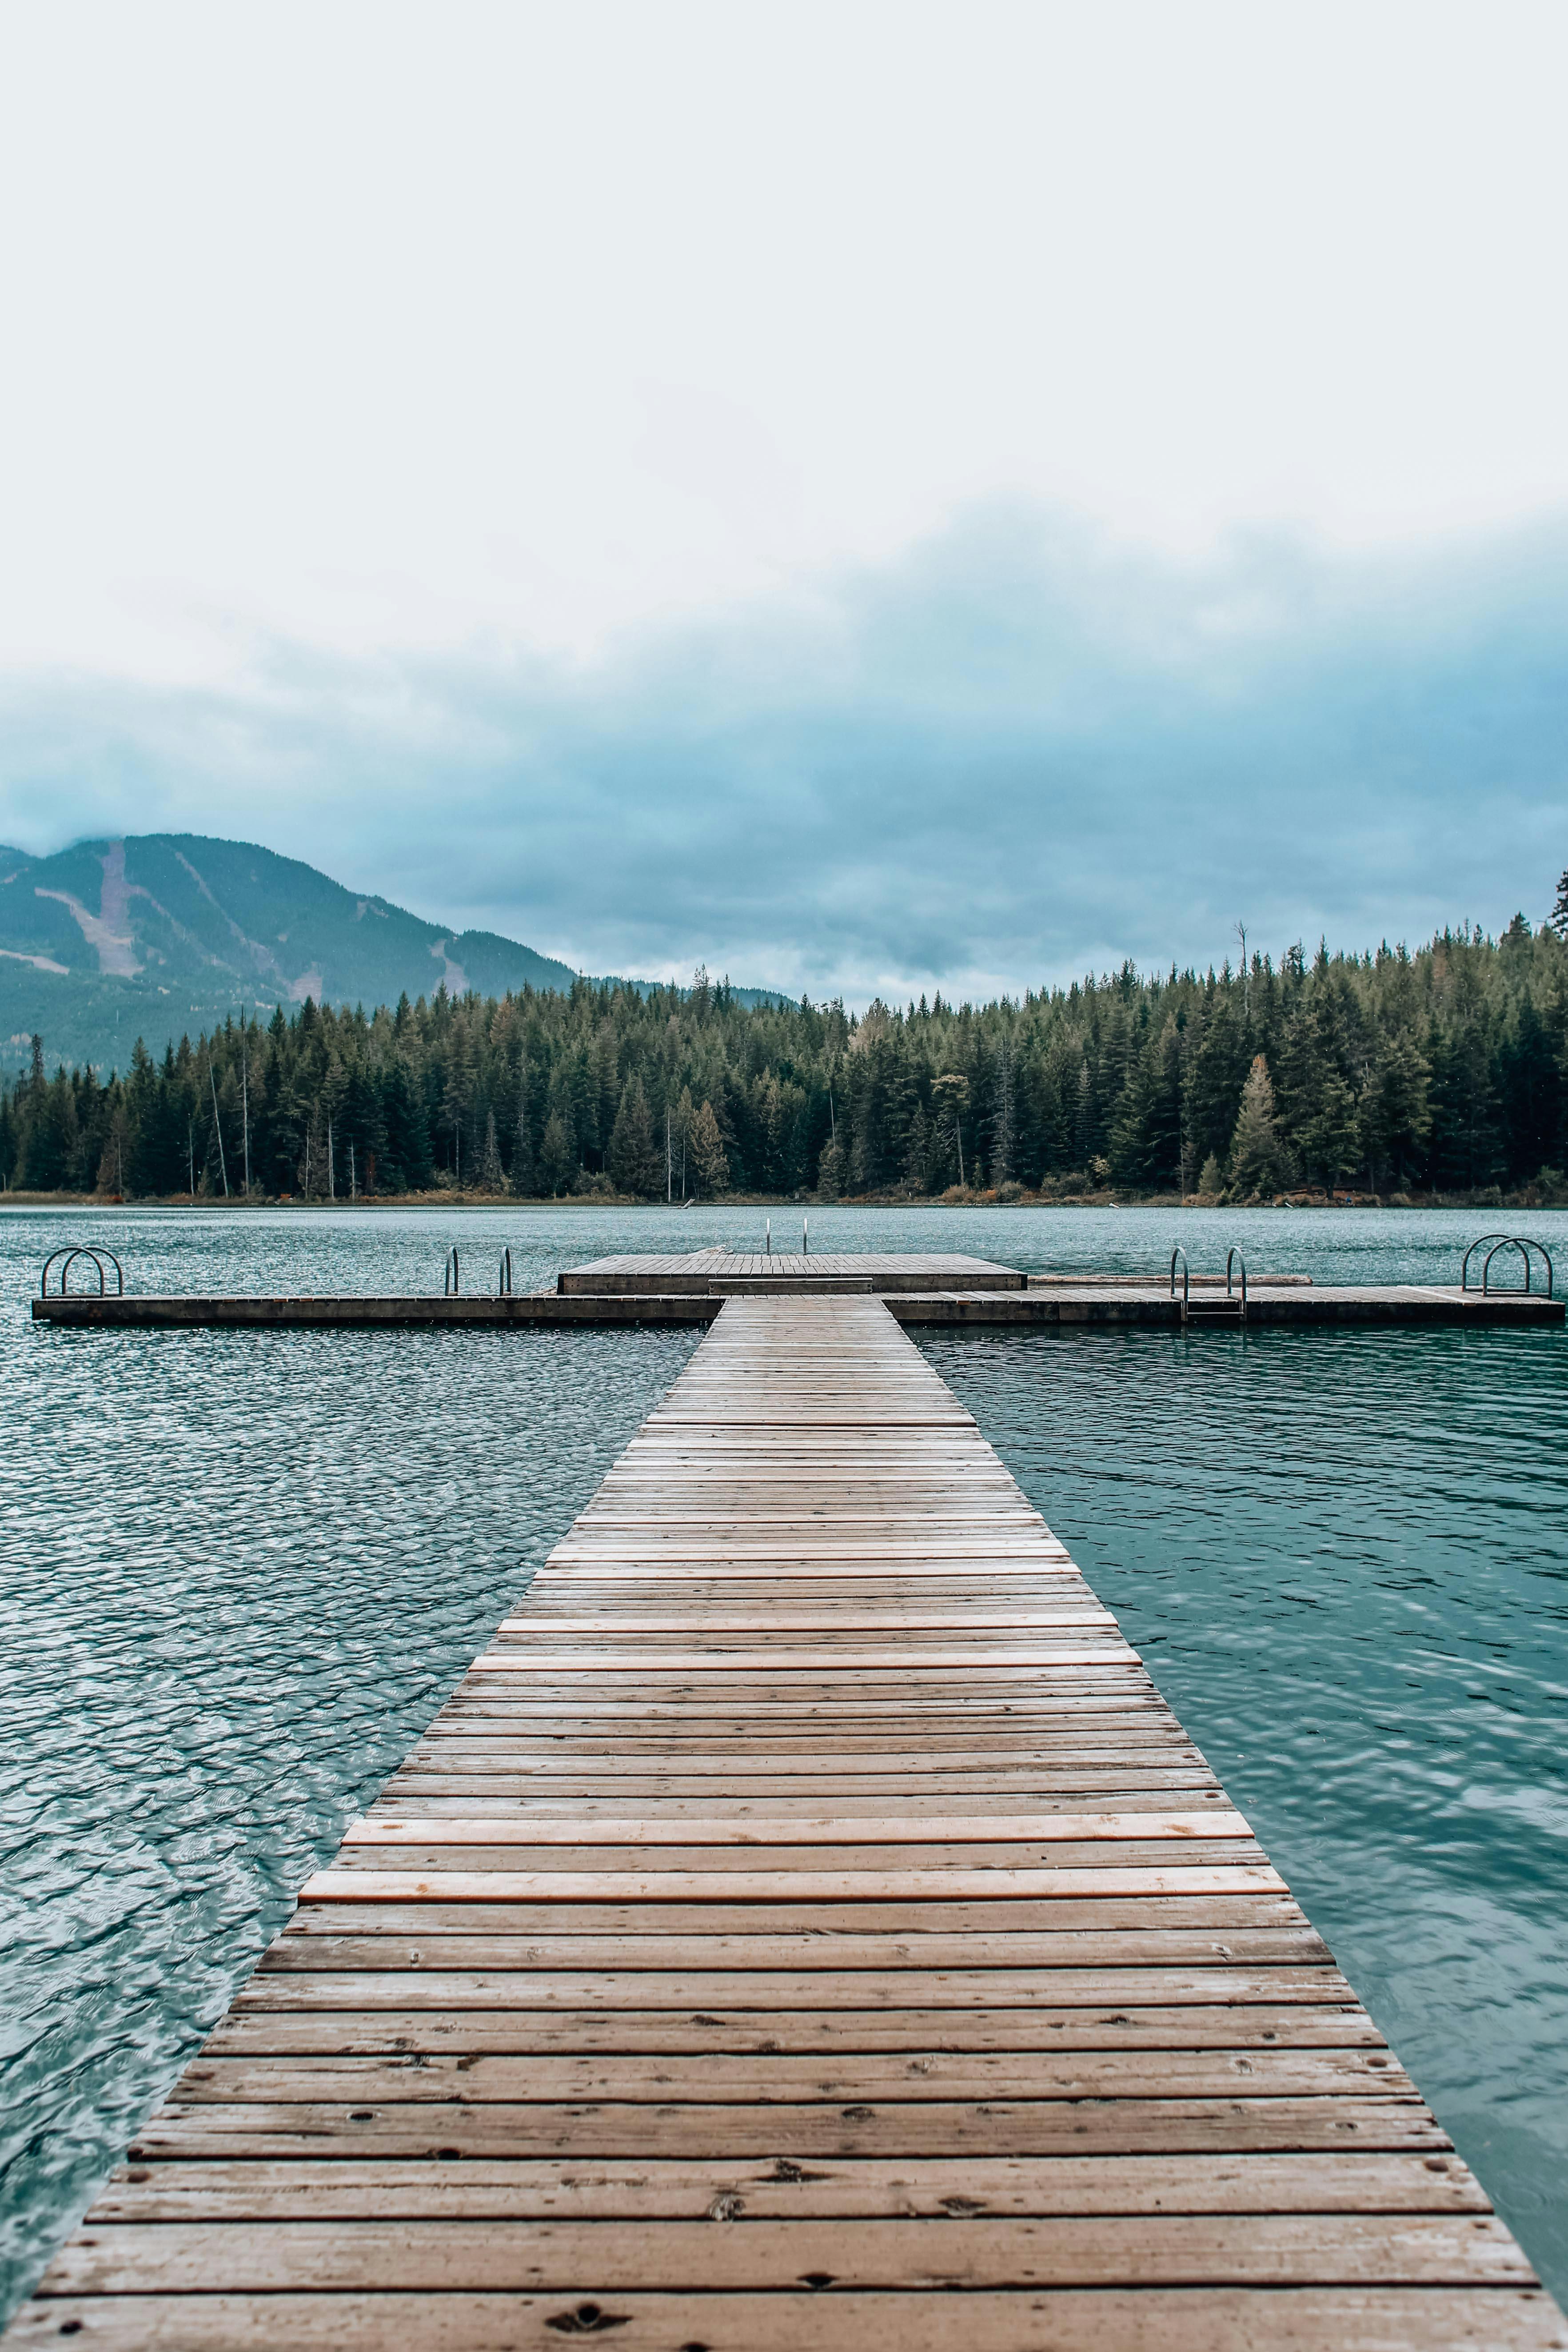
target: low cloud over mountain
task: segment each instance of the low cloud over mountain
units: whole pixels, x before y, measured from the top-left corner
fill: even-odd
[[[1017,989],[1110,964],[1223,958],[1237,918],[1275,951],[1299,937],[1358,947],[1468,917],[1496,928],[1519,907],[1538,919],[1568,853],[1568,529],[1561,524],[1390,555],[1332,553],[1277,534],[1237,541],[1202,561],[1153,555],[1046,509],[988,509],[885,567],[845,572],[711,621],[625,640],[598,664],[573,668],[505,652],[355,662],[273,645],[239,683],[196,691],[23,679],[0,698],[0,768],[15,830],[30,844],[153,822],[261,833],[435,917],[531,938],[600,969],[683,975],[696,960],[812,994]],[[291,924],[237,917],[297,984],[315,950],[272,936]],[[76,917],[59,905],[48,938],[85,943]],[[428,965],[435,922],[409,950]]]

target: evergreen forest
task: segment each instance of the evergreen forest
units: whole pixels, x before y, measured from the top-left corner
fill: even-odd
[[[47,1068],[44,1039],[34,1038],[30,1071],[0,1096],[0,1185],[8,1192],[338,1201],[402,1195],[834,1198],[1190,1193],[1246,1201],[1295,1191],[1477,1197],[1496,1188],[1554,1198],[1568,1152],[1568,900],[1536,931],[1520,916],[1499,939],[1447,929],[1414,952],[1258,954],[1218,971],[1120,972],[982,1006],[927,1001],[852,1015],[839,1003],[746,1006],[700,971],[688,990],[577,982],[568,992],[435,997],[366,1013],[305,1004],[150,1054],[139,1042],[123,1073]]]

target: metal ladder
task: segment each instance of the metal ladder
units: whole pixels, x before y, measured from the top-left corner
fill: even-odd
[[[1170,1266],[1170,1286],[1172,1298],[1180,1297],[1182,1326],[1186,1327],[1237,1328],[1246,1325],[1247,1314],[1247,1280],[1245,1260],[1239,1248],[1233,1246],[1227,1254],[1225,1294],[1195,1298],[1191,1295],[1190,1274],[1185,1251],[1178,1244],[1173,1250]],[[1182,1267],[1181,1288],[1178,1294],[1176,1271],[1178,1258]],[[1238,1272],[1239,1291],[1233,1286]]]

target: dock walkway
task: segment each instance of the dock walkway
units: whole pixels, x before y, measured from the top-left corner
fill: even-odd
[[[735,1298],[331,1866],[306,1883],[295,1915],[15,2323],[16,2341],[164,2351],[524,2352],[599,2334],[626,2352],[1308,2352],[1568,2346],[1568,2327],[1121,1633],[959,1403],[875,1297]]]

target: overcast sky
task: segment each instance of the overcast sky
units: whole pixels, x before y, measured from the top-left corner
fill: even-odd
[[[595,970],[716,970],[820,993],[1035,985],[1110,961],[1220,957],[1237,916],[1275,951],[1299,936],[1350,945],[1544,909],[1568,855],[1568,304],[1563,303],[1568,16],[1560,6],[1313,5],[695,5],[86,6],[0,16],[0,839],[44,850],[87,833],[180,828],[256,838],[446,921],[489,924]]]

